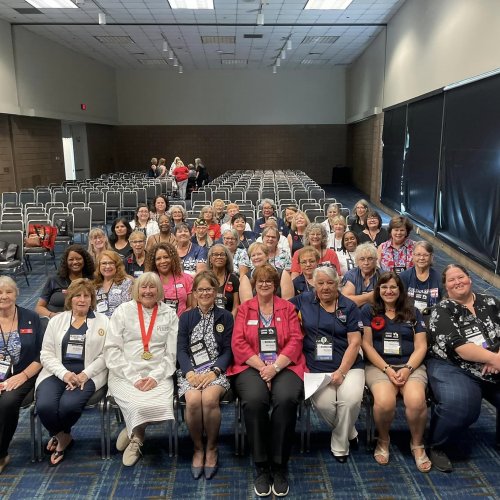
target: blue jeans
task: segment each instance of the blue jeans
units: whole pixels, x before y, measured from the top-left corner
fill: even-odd
[[[451,438],[477,421],[480,414],[483,396],[489,400],[500,411],[500,385],[487,382],[473,376],[450,362],[429,357],[426,362],[429,385],[433,393],[436,402],[432,409],[430,426],[429,441],[430,446],[442,446]]]

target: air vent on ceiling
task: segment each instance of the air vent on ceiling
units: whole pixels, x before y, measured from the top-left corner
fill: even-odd
[[[167,61],[163,59],[138,59],[138,63],[139,62],[144,65],[168,65]]]
[[[94,36],[98,41],[104,44],[117,45],[124,45],[133,44],[135,43],[131,38],[130,36],[113,36],[103,35],[101,36]]]
[[[14,10],[20,14],[27,15],[38,14],[42,14],[44,13],[36,8],[14,8]]]
[[[221,64],[224,65],[247,65],[248,61],[244,59],[221,59]]]
[[[338,39],[340,37],[336,36],[305,36],[301,43],[302,44],[318,43],[325,44],[331,44],[335,43]]]
[[[253,39],[259,39],[263,38],[263,34],[244,34],[244,38]]]
[[[301,64],[308,65],[323,65],[327,63],[328,61],[328,59],[303,59],[301,62]]]
[[[203,44],[235,44],[235,36],[201,36],[201,40]]]

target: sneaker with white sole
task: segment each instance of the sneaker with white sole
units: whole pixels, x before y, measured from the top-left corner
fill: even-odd
[[[257,467],[257,473],[256,478],[254,482],[254,490],[256,495],[260,497],[265,497],[271,495],[271,482],[272,482],[270,473],[268,469],[266,468]]]
[[[130,442],[130,438],[128,436],[127,430],[125,427],[120,433],[118,436],[116,443],[116,449],[119,451],[123,451],[126,449]]]
[[[123,457],[122,461],[124,466],[132,466],[136,464],[140,457],[141,457],[142,453],[140,449],[143,445],[142,441],[140,441],[137,437],[133,436],[132,437],[129,444],[126,448],[123,453]]]
[[[281,470],[273,472],[273,480],[272,491],[276,497],[282,497],[287,495],[289,491],[289,486],[287,478],[285,472]]]

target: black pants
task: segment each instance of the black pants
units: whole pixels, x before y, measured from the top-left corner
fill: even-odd
[[[251,448],[254,463],[266,463],[285,466],[289,460],[295,429],[298,405],[303,392],[303,381],[291,370],[285,369],[273,378],[270,391],[260,376],[258,371],[253,368],[249,368],[235,377],[235,388],[241,400],[249,444]]]
[[[52,436],[62,431],[70,434],[72,426],[79,420],[87,402],[95,391],[95,383],[90,379],[85,383],[83,390],[77,388],[73,390],[66,390],[66,383],[55,376],[51,376],[41,382],[36,391],[36,406],[37,412],[42,423]]]
[[[33,377],[16,389],[11,391],[3,391],[0,395],[0,458],[4,458],[8,453],[8,449],[18,424],[20,407],[24,399],[34,386],[37,377]]]

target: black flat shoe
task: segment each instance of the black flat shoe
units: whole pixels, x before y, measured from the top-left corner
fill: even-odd
[[[191,466],[191,472],[193,479],[197,480],[203,475],[204,471],[204,467],[202,466],[197,467],[193,466]]]
[[[349,445],[351,450],[357,450],[359,447],[359,438],[357,437],[353,438],[355,439],[350,439],[349,441]]]
[[[349,455],[340,456],[336,456],[334,455],[335,460],[340,463],[346,463],[348,459]]]

